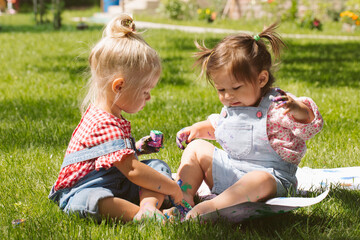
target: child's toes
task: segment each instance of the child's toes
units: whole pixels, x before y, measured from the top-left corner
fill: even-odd
[[[162,211],[167,220],[173,221],[178,218],[180,217],[180,213],[178,209],[175,207],[171,207],[173,208],[165,209]]]
[[[154,219],[158,221],[163,222],[165,221],[165,217],[163,213],[154,207],[155,208],[141,208],[138,213],[134,216],[133,220],[136,221],[141,221],[147,219]]]

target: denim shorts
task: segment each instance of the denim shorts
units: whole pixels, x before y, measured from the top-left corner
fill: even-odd
[[[51,196],[49,198],[53,200],[59,204],[60,209],[69,214],[71,213],[75,213],[82,217],[92,217],[99,221],[102,218],[99,214],[98,204],[99,200],[109,197],[116,197],[124,199],[135,204],[139,204],[139,187],[126,178],[115,166],[111,168],[107,169],[94,170],[81,179],[71,188],[61,189]],[[169,166],[163,161],[157,159],[143,160],[141,162],[151,167],[157,171],[171,179],[171,171]]]
[[[215,147],[213,155],[212,173],[214,185],[210,192],[216,194],[220,194],[228,188],[232,186],[246,174],[252,171],[264,171],[268,172],[275,178],[277,185],[277,190],[276,197],[282,197],[287,196],[289,191],[293,188],[293,184],[285,177],[286,173],[285,174],[272,168],[267,168],[251,163],[244,161],[239,160],[235,160],[229,157],[228,153],[221,149]]]

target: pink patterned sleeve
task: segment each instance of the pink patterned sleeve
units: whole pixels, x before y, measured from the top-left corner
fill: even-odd
[[[292,95],[290,96],[303,103],[313,111],[315,117],[314,117],[313,121],[307,124],[300,123],[296,121],[295,120],[289,113],[285,115],[283,115],[283,117],[280,122],[280,125],[291,130],[295,136],[296,136],[304,140],[307,140],[313,137],[319,132],[320,132],[323,126],[323,119],[316,104],[311,98],[305,97],[301,97],[297,98]]]

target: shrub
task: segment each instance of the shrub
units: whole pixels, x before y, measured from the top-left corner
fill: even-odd
[[[197,8],[196,4],[192,1],[184,2],[186,1],[180,0],[163,0],[160,7],[160,11],[162,12],[168,17],[172,19],[179,20],[185,20],[190,19],[195,16],[194,9],[198,9]]]
[[[313,29],[311,30],[315,29],[321,31],[323,26],[322,27],[322,23],[319,18],[314,17],[312,14],[308,13],[309,14],[304,14],[306,15],[302,18],[300,23],[300,27],[304,28]]]
[[[352,25],[356,25],[359,26],[360,24],[360,22],[359,15],[358,15],[351,11],[344,11],[340,13],[341,22],[347,23]]]
[[[197,10],[198,18],[200,20],[205,20],[209,22],[213,22],[216,18],[217,14],[216,12],[209,8],[203,9],[201,9],[201,8]]]

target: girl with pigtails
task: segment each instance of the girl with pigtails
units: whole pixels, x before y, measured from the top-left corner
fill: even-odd
[[[216,197],[210,200],[199,203],[186,215],[187,219],[206,213],[248,201],[263,201],[273,197],[286,196],[296,190],[297,184],[296,173],[297,167],[306,151],[305,141],[311,138],[322,129],[323,120],[314,101],[307,97],[297,97],[278,88],[272,88],[275,80],[272,72],[273,60],[268,48],[272,49],[274,60],[280,59],[280,49],[286,45],[275,31],[278,25],[273,24],[258,35],[238,34],[226,37],[213,48],[209,49],[196,43],[198,50],[196,63],[201,66],[201,73],[216,90],[220,101],[224,106],[219,114],[212,114],[205,120],[184,128],[177,133],[177,145],[184,150],[177,174],[177,180],[190,187],[184,193],[185,200],[193,207],[194,203],[193,198],[202,182],[207,184]],[[221,145],[221,149],[202,139],[215,140]],[[188,144],[185,149],[182,142]]]
[[[124,221],[137,220],[155,217],[160,220],[164,219],[164,214],[159,210],[166,196],[170,196],[174,203],[180,204],[183,198],[182,192],[178,184],[172,180],[169,166],[161,160],[153,159],[138,162],[137,154],[156,152],[160,149],[147,145],[148,141],[141,141],[134,143],[131,133],[131,123],[122,116],[122,112],[135,113],[142,110],[150,99],[150,92],[158,82],[161,71],[161,64],[158,55],[135,30],[135,25],[131,17],[122,14],[109,22],[104,31],[102,39],[93,47],[89,58],[91,77],[88,85],[89,89],[83,104],[84,111],[80,122],[74,131],[66,152],[60,172],[49,196],[53,200],[59,204],[60,209],[67,213],[75,213],[82,217],[92,217],[98,220],[105,218]]]

